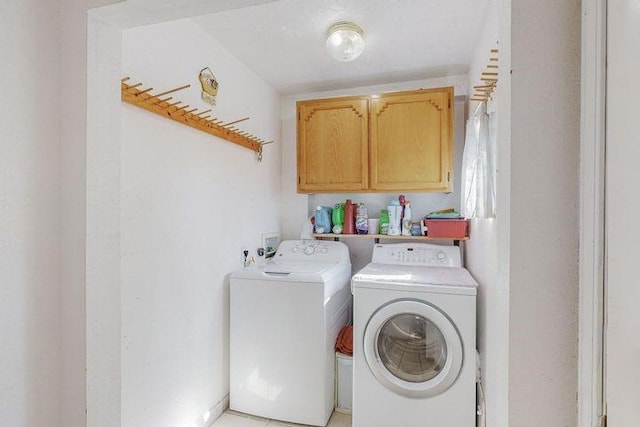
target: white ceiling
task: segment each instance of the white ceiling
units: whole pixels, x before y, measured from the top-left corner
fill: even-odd
[[[468,71],[475,40],[479,34],[488,0],[280,0],[264,4],[193,18],[205,31],[283,95],[289,95],[464,74]],[[330,58],[325,49],[326,30],[332,23],[344,20],[353,21],[363,28],[367,47],[360,58],[350,63],[341,63]]]

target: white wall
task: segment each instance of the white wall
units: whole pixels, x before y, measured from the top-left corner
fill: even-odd
[[[640,179],[638,133],[638,111],[637,96],[640,91],[637,85],[631,84],[640,72],[640,59],[637,54],[640,44],[640,4],[630,1],[608,1],[607,30],[607,79],[606,190],[606,228],[607,232],[606,283],[606,374],[605,378],[607,423],[612,426],[634,426],[640,424],[640,363],[640,315],[638,308],[640,289],[637,273],[638,260],[636,247],[640,236],[637,228],[627,219],[626,213],[636,213],[640,207],[637,186]]]
[[[3,58],[0,74],[4,107],[0,116],[0,323],[0,424],[9,426],[58,425],[60,418],[59,404],[61,347],[60,312],[60,128],[58,112],[60,67],[57,60],[60,54],[59,3],[29,0],[20,2],[3,2],[0,6],[0,48]]]
[[[282,119],[283,167],[282,179],[283,231],[283,238],[299,238],[303,223],[312,215],[317,205],[332,206],[349,198],[356,202],[364,202],[369,210],[369,216],[377,218],[381,209],[386,208],[391,199],[397,199],[399,193],[328,193],[308,195],[296,193],[297,166],[296,159],[296,101],[352,95],[359,95],[437,87],[454,86],[455,96],[466,95],[467,76],[457,76],[446,78],[423,80],[384,85],[361,87],[345,90],[304,94],[283,98],[281,115]],[[434,210],[452,207],[458,209],[459,205],[461,160],[464,137],[464,102],[457,98],[454,107],[454,162],[453,183],[454,191],[450,193],[405,193],[406,199],[412,202],[412,212],[416,218]],[[357,271],[370,261],[373,241],[363,241],[343,240],[350,248],[353,271]]]
[[[58,59],[61,72],[60,79],[61,97],[57,100],[61,129],[60,168],[61,191],[60,195],[61,211],[61,239],[60,246],[61,268],[61,298],[60,323],[62,332],[61,343],[61,389],[59,397],[61,402],[61,425],[68,427],[85,426],[86,350],[85,304],[86,264],[86,165],[86,127],[87,107],[86,103],[87,69],[87,8],[115,2],[117,0],[61,0],[61,15],[60,24],[62,48]]]
[[[106,4],[109,0],[64,0],[45,2],[3,2],[0,6],[1,50],[7,59],[1,68],[5,102],[10,105],[1,116],[0,192],[2,200],[0,212],[0,290],[0,317],[2,325],[3,363],[0,369],[0,418],[4,424],[15,426],[43,424],[69,427],[85,425],[85,320],[84,303],[85,252],[84,239],[86,104],[86,9],[95,5]]]
[[[510,145],[508,155],[510,163],[510,209],[508,213],[509,241],[509,418],[511,426],[575,426],[577,421],[576,395],[577,389],[578,234],[580,59],[580,0],[560,2],[548,0],[538,2],[511,0],[511,61],[506,64],[510,76]]]
[[[507,390],[499,385],[500,377],[497,373],[502,370],[501,355],[505,350],[505,346],[501,341],[501,333],[505,328],[505,322],[500,313],[500,297],[504,292],[498,279],[497,245],[498,219],[478,219],[471,220],[471,239],[465,243],[465,266],[479,283],[477,302],[477,347],[481,357],[484,390],[485,394],[485,412],[488,425],[497,425],[501,417],[499,399],[507,399],[499,394]],[[476,38],[476,43],[473,50],[470,68],[468,94],[470,99],[474,93],[473,85],[482,85],[481,73],[485,71],[490,57],[499,55],[491,54],[491,50],[499,47],[499,13],[497,0],[490,0],[487,5],[484,16],[482,28]],[[468,114],[471,115],[479,103],[474,101],[468,101]],[[499,109],[495,99],[490,102],[489,111],[497,111],[499,121]],[[499,81],[497,91],[501,88]],[[503,64],[499,61],[492,64]],[[497,212],[499,219],[501,213]]]
[[[66,344],[65,365],[68,380],[63,391],[64,426],[85,425],[110,427],[121,424],[121,371],[120,348],[121,339],[120,262],[120,116],[121,106],[119,85],[110,85],[103,82],[117,82],[121,76],[121,29],[143,24],[149,24],[267,2],[272,0],[191,0],[176,7],[176,0],[142,0],[122,2],[115,0],[64,0],[63,14],[65,48],[61,58],[66,69],[63,84],[73,87],[65,93],[62,121],[71,139],[63,141],[63,155],[75,172],[63,175],[69,194],[65,215],[69,215],[68,223],[85,215],[87,226],[74,224],[73,230],[80,234],[73,247],[66,246],[62,256],[68,258],[75,281],[86,273],[85,283],[70,282],[72,302],[69,307],[77,316],[86,317],[86,341],[80,328],[67,322],[66,333],[69,337]],[[81,251],[86,238],[86,259],[72,258],[75,251]],[[91,10],[87,21],[87,9],[117,2],[112,6]],[[74,314],[62,318],[63,322],[73,321]],[[65,180],[75,173],[78,181]],[[78,212],[78,205],[85,206],[86,212]],[[86,292],[86,307],[83,298],[82,292]],[[79,361],[86,357],[86,365]]]
[[[473,239],[466,244],[466,265],[480,283],[478,315],[478,346],[483,357],[483,374],[487,403],[487,426],[574,426],[576,421],[577,365],[577,293],[579,114],[579,32],[580,6],[579,1],[534,3],[521,1],[497,0],[489,2],[484,28],[478,38],[471,70],[470,87],[474,85],[487,60],[490,48],[499,47],[500,78],[493,107],[498,112],[498,218],[491,220],[474,220],[472,224]],[[478,104],[471,103],[470,111]],[[548,210],[553,216],[542,214]]]
[[[241,247],[256,248],[261,245],[261,232],[279,231],[280,165],[280,145],[274,143],[265,149],[263,163],[257,163],[255,152],[123,103],[121,156],[122,344],[122,426],[164,426],[191,425],[228,393],[229,337],[228,275],[239,266]],[[274,90],[245,67],[188,19],[127,30],[123,35],[123,74],[157,89],[156,93],[191,82],[193,88],[173,94],[174,98],[203,111],[211,107],[200,100],[200,88],[197,78],[201,67],[210,66],[220,84],[217,106],[213,107],[213,116],[229,122],[250,115],[250,120],[237,126],[265,139],[279,140],[279,99]]]

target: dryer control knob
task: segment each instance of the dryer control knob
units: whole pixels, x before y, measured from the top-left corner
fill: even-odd
[[[312,255],[315,251],[315,247],[313,246],[306,246],[304,250],[304,253],[307,255]]]
[[[444,252],[440,251],[438,252],[437,252],[436,256],[439,261],[444,261],[446,258],[446,254]]]

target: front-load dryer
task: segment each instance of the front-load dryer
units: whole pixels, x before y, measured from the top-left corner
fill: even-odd
[[[261,266],[236,271],[231,275],[230,286],[230,409],[241,412],[294,423],[325,426],[334,408],[334,345],[340,329],[350,321],[351,295],[349,289],[351,266],[348,247],[341,242],[301,241],[282,241],[272,260]]]
[[[374,245],[372,261],[352,278],[352,291],[354,295],[354,346],[353,427],[475,427],[476,411],[476,301],[477,283],[461,265],[459,247],[422,244]]]

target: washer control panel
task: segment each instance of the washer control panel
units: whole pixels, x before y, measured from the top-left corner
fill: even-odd
[[[378,244],[374,246],[372,257],[372,262],[377,263],[400,265],[430,266],[449,267],[462,267],[460,248],[456,246],[446,246],[420,243],[410,244],[401,243],[399,244]]]
[[[328,247],[320,243],[312,242],[314,243],[305,243],[293,246],[291,249],[291,253],[301,253],[305,255],[310,256],[320,254],[324,254],[328,253]],[[284,254],[279,255],[284,257]]]
[[[283,241],[278,248],[275,257],[276,260],[281,261],[298,260],[311,261],[315,260],[319,261],[338,262],[345,258],[349,260],[348,253],[348,248],[344,244],[340,242],[313,240],[292,240],[288,241]]]

